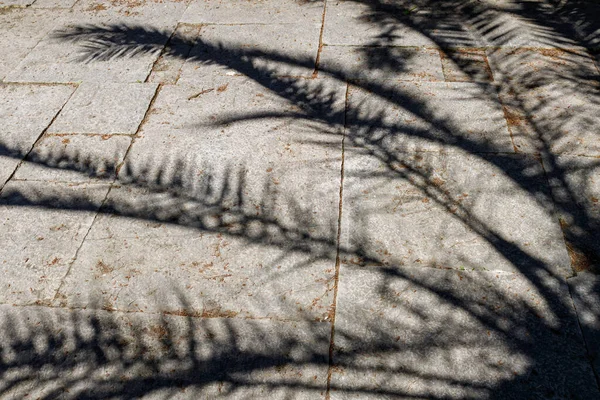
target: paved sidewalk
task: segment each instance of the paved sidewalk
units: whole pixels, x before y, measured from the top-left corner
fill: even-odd
[[[595,1],[513,0],[252,0],[0,0],[0,399],[210,398],[321,399],[600,399],[600,6]]]

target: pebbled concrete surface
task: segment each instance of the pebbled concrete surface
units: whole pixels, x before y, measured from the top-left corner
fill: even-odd
[[[0,291],[0,398],[79,399],[129,398],[416,399],[600,399],[597,333],[600,259],[600,167],[598,147],[600,91],[598,6],[591,1],[452,0],[380,1],[348,0],[0,0]]]

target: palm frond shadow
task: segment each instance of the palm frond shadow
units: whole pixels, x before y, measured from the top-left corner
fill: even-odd
[[[28,323],[19,315],[8,316],[2,331],[8,338],[2,370],[16,377],[2,388],[2,393],[38,386],[44,398],[64,397],[81,398],[138,397],[150,394],[173,395],[177,387],[217,394],[244,396],[295,397],[298,389],[317,395],[324,391],[327,368],[336,376],[328,383],[331,393],[417,398],[517,398],[524,395],[534,398],[594,396],[589,369],[580,366],[582,339],[563,278],[544,259],[517,244],[473,211],[476,200],[465,204],[435,180],[434,167],[412,157],[405,141],[414,140],[464,153],[496,169],[549,215],[558,212],[565,221],[565,237],[591,264],[596,263],[598,218],[586,207],[573,207],[579,188],[569,177],[568,155],[557,132],[575,119],[589,131],[598,126],[585,107],[551,121],[533,117],[554,104],[551,99],[533,105],[521,88],[542,88],[559,80],[571,94],[597,79],[587,68],[588,59],[569,58],[569,72],[549,67],[535,75],[515,67],[531,60],[527,53],[515,58],[496,56],[504,76],[496,76],[494,84],[480,83],[473,96],[480,99],[502,99],[511,112],[524,120],[544,166],[535,158],[509,154],[496,143],[469,135],[458,122],[402,87],[375,80],[354,80],[345,69],[321,68],[320,73],[352,85],[419,119],[417,124],[390,122],[385,109],[372,108],[364,101],[340,111],[336,95],[306,79],[279,77],[269,62],[312,69],[312,60],[261,50],[239,49],[173,35],[150,28],[121,26],[82,26],[57,34],[56,39],[83,43],[82,61],[92,62],[151,53],[207,64],[219,64],[238,71],[298,107],[294,113],[230,114],[220,119],[221,124],[268,118],[292,118],[334,126],[345,120],[344,147],[347,155],[365,156],[383,166],[379,172],[357,169],[346,174],[374,186],[388,180],[413,187],[415,199],[425,196],[478,236],[527,280],[521,287],[509,274],[449,270],[433,275],[427,267],[441,268],[446,260],[419,268],[399,268],[402,262],[379,252],[364,230],[371,210],[359,208],[351,241],[339,242],[337,214],[316,228],[310,219],[303,219],[311,210],[295,203],[295,194],[279,197],[266,180],[257,200],[245,198],[247,179],[243,168],[207,174],[199,182],[181,160],[169,175],[159,160],[147,160],[147,165],[124,164],[115,185],[142,190],[141,200],[106,201],[100,213],[191,227],[203,232],[221,233],[251,243],[282,250],[281,258],[296,251],[309,256],[299,268],[318,260],[341,261],[346,285],[356,291],[349,310],[341,304],[335,330],[335,359],[329,359],[329,320],[307,314],[292,322],[277,321],[277,328],[264,328],[261,321],[250,319],[173,318],[154,314],[155,326],[138,315],[81,311],[54,322],[43,310]],[[375,45],[391,42],[398,21],[446,48],[457,47],[449,24],[468,26],[498,46],[509,42],[519,34],[504,27],[504,14],[490,6],[448,2],[438,10],[440,19],[405,12],[408,6],[369,2],[371,23],[384,28]],[[76,210],[99,209],[84,198],[27,194],[19,190],[2,192],[6,204]],[[66,168],[86,174],[96,170],[93,162],[52,155]],[[65,372],[80,369],[106,372],[108,377],[83,380],[80,375],[60,380]],[[450,50],[445,53],[465,74],[477,74],[477,69]],[[553,40],[554,25],[538,19],[541,40]],[[452,364],[459,360],[476,360],[481,367],[476,373]],[[598,170],[599,161],[589,160],[579,168],[589,175]],[[293,373],[307,366],[314,369],[316,378]],[[572,35],[561,41],[565,46],[583,42]],[[130,319],[133,333],[125,332],[120,318]],[[290,212],[283,217],[274,205],[286,204]],[[2,154],[20,157],[18,150],[4,149]],[[528,20],[535,20],[537,8],[526,12]],[[551,192],[545,182],[547,176],[558,191]],[[176,293],[183,307],[191,299]],[[402,63],[389,62],[387,67],[402,69]],[[333,129],[323,135],[340,136],[339,130]],[[38,164],[53,165],[46,159],[35,159]],[[421,8],[431,7],[430,1],[417,4]],[[390,57],[384,52],[376,52],[376,57]],[[382,60],[369,61],[375,69]],[[376,377],[367,384],[362,376]],[[590,88],[592,102],[599,100]],[[69,334],[56,329],[66,325]],[[39,372],[49,370],[44,381]],[[561,355],[547,350],[561,348]]]

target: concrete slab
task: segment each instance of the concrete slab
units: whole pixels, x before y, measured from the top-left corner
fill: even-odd
[[[4,277],[0,294],[0,303],[17,305],[32,304],[50,304],[94,219],[95,213],[108,191],[108,185],[89,185],[59,184],[35,182],[9,182],[4,187],[0,195],[0,206],[1,236],[5,238],[0,254],[0,266]]]
[[[255,398],[290,399],[325,399],[330,328],[328,323],[290,322],[211,318],[205,319],[181,316],[115,313],[33,307],[14,308],[0,305],[0,337],[3,342],[5,372],[0,379],[0,391],[7,398],[52,397],[59,392],[62,399],[76,399],[84,397],[119,397],[124,393],[142,399]]]
[[[100,180],[110,180],[116,178],[116,168],[122,162],[126,152],[131,143],[131,138],[127,136],[101,135],[46,135],[36,145],[25,162],[20,166],[13,178],[17,180],[76,182],[90,182]]]
[[[337,114],[338,132],[326,132],[335,128],[335,122],[319,123],[318,118],[333,118],[322,110],[316,110],[310,123],[304,123],[303,110],[281,98],[278,94],[248,80],[232,79],[228,86],[198,95],[202,88],[165,86],[159,94],[149,117],[133,147],[119,176],[124,187],[111,191],[108,215],[98,218],[61,292],[61,304],[89,308],[91,295],[102,296],[108,309],[150,312],[156,307],[175,313],[174,293],[180,291],[191,296],[185,312],[294,320],[303,313],[318,321],[330,319],[335,260],[341,160],[341,112]],[[299,86],[297,95],[313,92],[328,81],[311,80],[308,87]],[[327,112],[343,109],[344,85],[338,85],[337,100]],[[241,114],[235,104],[245,104]]]
[[[444,77],[447,82],[492,82],[494,79],[486,54],[485,49],[469,48],[461,49],[446,49],[440,51]]]
[[[347,130],[350,142],[362,145],[372,141],[380,141],[377,145],[391,152],[434,151],[457,149],[480,153],[485,152],[513,152],[514,150],[503,113],[495,91],[492,87],[471,83],[397,82],[368,91],[352,86],[349,92],[347,118]]]
[[[83,133],[106,134],[135,134],[142,120],[155,93],[157,85],[152,83],[142,84],[132,83],[128,84],[116,83],[82,83],[75,92],[56,119],[48,129],[48,133]]]
[[[6,56],[0,57],[0,81],[18,65],[46,34],[55,26],[57,18],[62,16],[61,12],[55,11],[43,11],[28,9],[9,9],[0,11],[0,53]]]
[[[540,161],[520,156],[422,153],[398,157],[394,169],[372,156],[360,155],[360,150],[346,147],[345,160],[344,201],[342,217],[342,243],[349,253],[346,257],[348,262],[388,265],[393,268],[405,265],[447,269],[521,272],[528,274],[538,269],[546,269],[562,276],[571,276],[570,264],[559,223],[553,212],[549,189]]]
[[[582,51],[554,49],[493,49],[488,52],[491,67],[498,82],[505,82],[501,86],[501,97],[507,111],[507,115],[515,145],[520,152],[541,152],[550,151],[554,154],[600,155],[597,132],[599,125],[595,116],[600,112],[600,88],[598,84],[599,74],[590,56]]]
[[[334,363],[331,387],[331,399],[377,399],[383,396],[402,398],[510,398],[551,396],[579,399],[596,398],[599,394],[590,365],[586,360],[584,345],[565,282],[540,274],[534,283],[516,274],[501,273],[446,271],[423,268],[408,268],[397,270],[343,266],[340,277],[337,306]]]
[[[578,275],[568,280],[569,285],[582,332],[584,337],[588,354],[593,366],[597,379],[600,379],[600,277],[587,271],[578,273]]]
[[[176,26],[178,17],[185,11],[186,3],[178,1],[119,2],[109,1],[82,0],[55,20],[54,30],[44,37],[5,79],[7,81],[43,82],[144,82],[161,51]]]
[[[366,47],[344,46],[323,46],[318,69],[326,73],[331,72],[342,75],[350,79],[382,80],[399,81],[444,81],[439,51],[432,49],[409,47]]]
[[[44,131],[75,90],[74,86],[60,85],[24,85],[0,84],[0,188],[12,174],[20,162],[31,149],[38,138]]]
[[[600,161],[595,157],[560,156],[556,157],[545,156],[543,160],[562,225],[566,235],[567,245],[571,258],[572,267],[576,272],[588,270],[595,270],[600,271],[600,244],[597,239],[600,234]]]
[[[384,4],[378,4],[366,2],[344,1],[336,1],[327,4],[323,41],[325,45],[386,46],[470,47],[479,47],[480,42],[476,40],[469,28],[450,18],[446,20],[431,15],[429,10],[409,6],[405,7],[388,2]]]
[[[251,2],[243,0],[192,0],[181,19],[181,23],[198,24],[271,24],[275,23],[280,24],[317,24],[321,23],[324,7],[324,1],[278,0]]]
[[[205,80],[207,76],[222,75],[220,76],[245,75],[254,78],[276,76],[298,76],[309,77],[313,74],[319,45],[320,24],[296,24],[292,25],[280,24],[264,25],[210,25],[202,27],[198,41],[190,53],[188,60],[181,70],[181,77],[179,82],[183,84],[194,84]]]

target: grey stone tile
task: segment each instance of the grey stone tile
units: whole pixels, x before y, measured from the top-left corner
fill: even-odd
[[[352,85],[349,93],[347,119],[347,130],[351,143],[359,143],[364,146],[373,141],[380,142],[376,145],[391,152],[420,151],[438,151],[444,149],[459,149],[477,152],[510,152],[514,150],[503,112],[496,93],[492,87],[466,82],[449,83],[439,82],[395,82],[388,85],[365,85],[371,92]]]
[[[143,84],[131,83],[127,84],[117,83],[82,83],[48,130],[49,133],[85,133],[108,134],[135,134],[142,120],[155,93],[157,85],[150,83]]]
[[[470,48],[464,48],[460,49],[447,49],[440,51],[444,77],[447,82],[490,82],[494,80],[492,72],[488,62],[486,53],[484,49]]]
[[[141,82],[145,81],[153,65],[176,26],[178,17],[182,14],[185,8],[185,3],[176,1],[148,2],[114,2],[108,1],[79,1],[73,9],[63,11],[60,18],[56,18],[54,29],[39,42],[4,80],[9,81],[42,82],[79,82],[83,81],[104,82]]]
[[[540,162],[532,158],[510,155],[474,155],[462,153],[426,153],[398,155],[396,161],[384,162],[375,157],[360,154],[360,150],[346,147],[343,212],[342,217],[342,243],[347,253],[344,257],[350,263],[382,264],[395,268],[403,265],[463,270],[518,271],[528,274],[538,269],[547,270],[562,276],[571,275],[570,264],[558,220],[555,216],[545,176]]]
[[[80,135],[46,135],[35,147],[26,161],[20,167],[12,179],[27,180],[77,182],[88,182],[96,180],[113,179],[118,165],[122,162],[126,152],[131,143],[131,138],[126,136],[96,135],[92,136]]]
[[[302,24],[317,24],[321,23],[324,6],[324,1],[276,0],[253,2],[248,2],[244,0],[193,0],[189,5],[180,22],[194,24],[271,24],[275,23]]]
[[[547,49],[492,49],[489,53],[490,64],[501,89],[501,98],[507,108],[510,126],[516,147],[522,152],[542,152],[549,151],[555,154],[600,155],[597,132],[599,125],[597,117],[600,107],[600,87],[598,83],[598,72],[591,58],[587,53],[579,51]]]
[[[167,84],[176,84],[179,79],[181,70],[186,61],[190,56],[190,52],[198,40],[202,25],[187,25],[183,24],[178,26],[172,37],[170,39],[162,53],[154,65],[151,73],[148,78],[148,82]]]
[[[599,394],[585,350],[565,281],[553,279],[542,273],[532,281],[517,274],[449,271],[415,268],[408,268],[397,271],[373,268],[349,268],[343,265],[340,277],[336,317],[334,364],[331,386],[331,399],[350,398],[377,399],[383,396],[391,398],[541,398],[550,396],[579,399],[597,398]]]
[[[600,271],[600,244],[597,239],[600,234],[600,161],[595,157],[562,156],[554,157],[546,155],[543,159],[544,165],[552,190],[553,195],[565,234],[572,266],[575,271],[594,270]]]
[[[546,2],[515,2],[510,6],[502,10],[492,7],[486,7],[484,16],[477,21],[476,26],[477,38],[484,46],[544,48],[548,49],[561,48],[582,48],[581,42],[577,39],[578,35],[575,30],[573,25],[564,22],[556,16],[556,9]]]
[[[320,55],[319,69],[325,73],[329,72],[342,75],[351,79],[385,80],[400,81],[444,81],[442,67],[438,50],[434,49],[403,47],[367,47],[345,46],[324,46]]]
[[[336,1],[327,4],[323,42],[327,45],[386,45],[400,46],[479,47],[480,42],[476,40],[472,32],[466,27],[451,18],[441,18],[437,16],[431,15],[430,11],[417,9],[412,12],[410,6],[406,7],[392,2],[377,3],[347,1]]]
[[[568,280],[573,300],[587,348],[588,354],[591,360],[597,379],[600,378],[600,276],[588,272],[580,272],[577,276]]]
[[[14,171],[18,164],[31,149],[38,138],[47,127],[74,91],[75,87],[64,85],[26,85],[0,84],[0,188]]]
[[[62,16],[61,12],[44,10],[44,11],[28,9],[11,9],[0,12],[0,52],[3,56],[0,59],[0,80],[16,67],[19,63],[56,24],[56,20]]]
[[[1,236],[5,239],[0,254],[0,262],[3,279],[0,294],[0,302],[19,305],[37,303],[48,304],[53,298],[94,218],[95,213],[108,191],[108,185],[88,185],[58,184],[35,182],[9,182],[3,188],[0,197],[0,206]]]
[[[261,78],[265,76],[300,76],[309,77],[313,74],[319,45],[320,24],[296,24],[290,25],[278,24],[268,25],[210,25],[202,27],[197,43],[190,53],[188,60],[181,70],[180,83],[185,84],[193,84],[206,80],[207,76],[224,75],[229,76],[236,75],[249,76],[253,78]]]
[[[335,262],[341,162],[341,127],[345,85],[326,93],[340,97],[328,110],[314,110],[315,116],[307,123],[300,107],[250,80],[232,79],[227,87],[195,96],[203,88],[165,86],[158,95],[153,108],[119,175],[122,187],[111,192],[105,216],[99,217],[83,247],[62,291],[64,304],[71,306],[89,306],[91,295],[103,296],[109,309],[149,312],[158,307],[176,313],[173,295],[179,291],[192,294],[186,312],[296,320],[301,313],[318,320],[329,319]],[[298,96],[308,93],[317,94],[323,79],[298,82]],[[337,132],[334,121],[321,122],[315,117],[332,118],[337,118]],[[293,89],[292,85],[284,85],[279,89]],[[244,104],[243,112],[238,109],[237,104]]]
[[[54,397],[59,392],[62,399],[96,398],[130,396],[141,399],[258,398],[281,399],[321,399],[325,398],[330,327],[328,323],[288,322],[212,318],[204,319],[191,317],[71,310],[41,307],[19,307],[0,306],[0,337],[3,342],[4,372],[0,380],[0,387],[7,398],[40,397]]]

